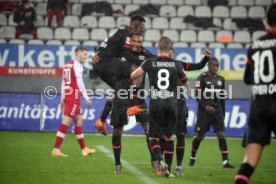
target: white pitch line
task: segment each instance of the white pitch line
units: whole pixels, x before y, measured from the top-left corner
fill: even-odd
[[[139,170],[135,167],[126,161],[122,159],[121,160],[123,167],[125,167],[133,174],[138,178],[144,182],[144,183],[149,184],[158,184],[158,183],[150,178],[144,174]],[[110,158],[114,160],[113,153],[103,146],[97,145],[96,147],[102,152]]]

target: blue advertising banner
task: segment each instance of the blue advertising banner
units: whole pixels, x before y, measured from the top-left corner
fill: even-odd
[[[14,94],[0,93],[0,130],[18,130],[41,131],[55,131],[57,130],[62,119],[62,113],[59,107],[60,97],[58,96],[52,99],[45,98],[39,94]],[[225,118],[226,132],[227,136],[242,137],[245,130],[249,104],[249,100],[226,100],[226,114]],[[105,103],[105,98],[101,99],[95,96],[92,100],[92,107],[88,109],[85,105],[84,100],[81,101],[83,120],[83,130],[86,132],[97,132],[93,126],[95,121],[98,119]],[[189,109],[189,115],[187,129],[189,135],[195,135],[194,130],[197,114],[197,101],[188,98],[187,102]],[[135,117],[129,117],[129,123],[124,127],[124,131],[127,133],[143,134],[143,130],[138,122],[136,122]],[[112,132],[112,128],[110,125],[110,120],[108,117],[107,122],[107,128],[108,132]],[[208,135],[214,135],[212,129]]]
[[[75,47],[69,46],[47,45],[31,45],[27,44],[23,45],[11,44],[0,44],[0,66],[19,67],[63,67],[70,59],[74,58],[74,51]],[[220,61],[220,69],[222,70],[231,71],[244,70],[245,66],[246,58],[246,49],[229,49],[215,48],[211,50],[213,57],[217,57]],[[203,56],[203,49],[199,48],[175,48],[175,59],[180,60],[186,62],[191,62],[193,63],[200,62]],[[85,65],[88,69],[92,67],[92,62],[90,58]],[[94,47],[87,47],[89,54],[94,54]],[[156,48],[146,48],[155,54],[157,54]]]

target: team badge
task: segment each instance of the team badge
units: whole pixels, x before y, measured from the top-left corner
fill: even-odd
[[[200,87],[200,81],[196,81],[195,83],[195,87]]]
[[[220,87],[222,85],[222,81],[217,81],[217,83]]]
[[[145,60],[145,56],[141,55],[139,55],[139,60]]]

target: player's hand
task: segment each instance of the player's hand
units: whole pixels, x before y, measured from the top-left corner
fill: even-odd
[[[97,55],[99,55],[99,51],[95,52],[92,56],[92,60],[94,64],[98,63],[100,59],[101,58]]]
[[[91,100],[87,99],[89,100],[86,100],[86,104],[89,108],[92,104]]]
[[[210,106],[206,106],[205,109],[208,113],[214,113],[215,112],[215,108],[214,108]]]
[[[61,112],[64,108],[64,102],[63,100],[60,104],[60,106]]]
[[[208,49],[205,49],[203,54],[207,57],[210,57],[211,53],[212,52]]]

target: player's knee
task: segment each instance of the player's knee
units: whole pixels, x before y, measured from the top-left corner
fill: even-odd
[[[123,131],[123,127],[121,126],[117,127],[114,127],[113,130],[113,135],[116,136],[121,136]]]
[[[204,139],[205,135],[205,133],[198,133],[197,137],[195,138],[199,141],[202,141]]]
[[[145,133],[148,133],[149,127],[149,123],[147,122],[143,122],[141,123]]]
[[[224,139],[225,137],[223,132],[219,131],[218,133],[217,131],[217,138],[220,139]]]
[[[165,141],[169,141],[173,140],[173,136],[166,136],[164,137]]]

